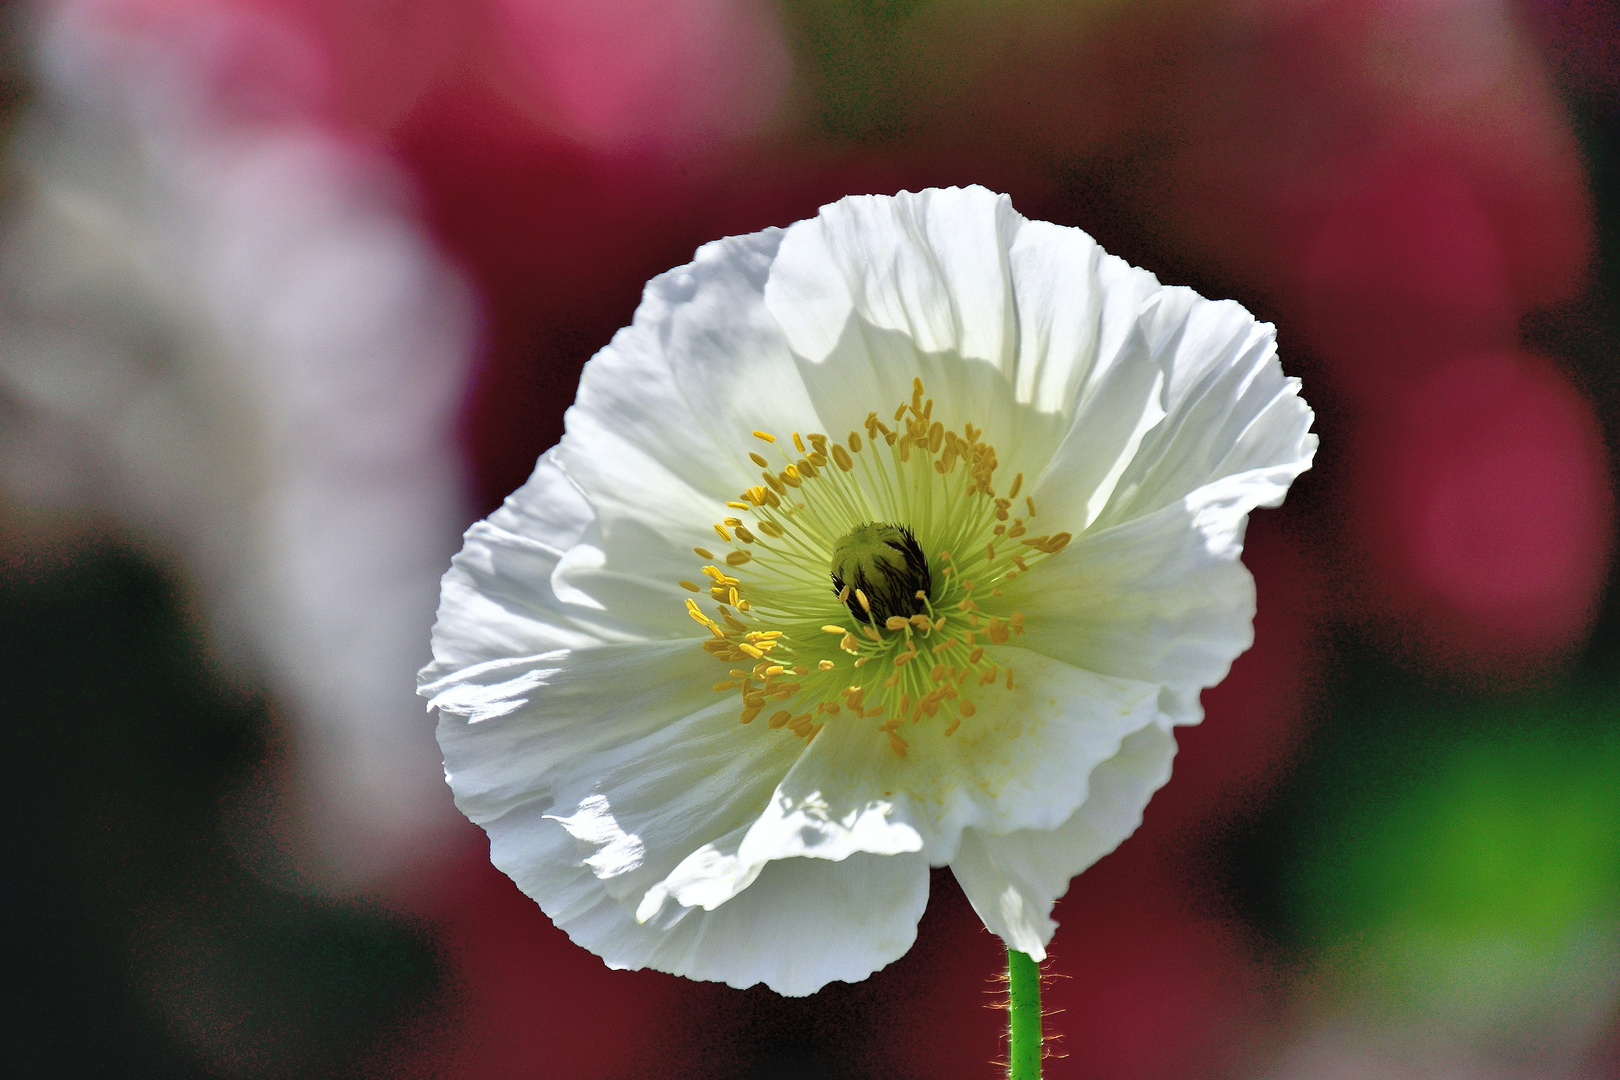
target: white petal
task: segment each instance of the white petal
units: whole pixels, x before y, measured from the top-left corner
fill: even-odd
[[[1070,880],[1116,847],[1137,828],[1149,797],[1168,780],[1175,747],[1173,737],[1162,727],[1150,724],[1125,739],[1118,752],[1091,772],[1087,799],[1064,824],[1052,831],[1024,830],[996,837],[974,829],[966,830],[952,869],[974,909],[988,928],[1012,947],[1041,960],[1057,926],[1049,916],[1056,900],[1067,892]]]
[[[683,903],[712,907],[742,892],[769,861],[801,857],[838,861],[858,852],[885,854],[921,851],[934,866],[954,860],[964,828],[997,835],[1023,829],[1053,829],[1066,821],[1087,798],[1087,777],[1098,764],[1114,757],[1129,734],[1160,721],[1158,685],[1101,677],[1022,649],[1000,648],[996,657],[1019,672],[1015,691],[995,687],[982,697],[979,713],[948,738],[941,733],[943,725],[934,721],[903,730],[913,749],[902,759],[890,752],[874,722],[842,716],[829,721],[771,796],[770,804],[745,833],[727,838],[665,880],[657,900],[671,895]]]
[[[855,855],[839,863],[816,859],[788,859],[767,863],[748,889],[713,910],[669,904],[648,921],[638,921],[632,907],[612,895],[580,855],[580,842],[532,806],[513,813],[510,829],[491,836],[491,856],[496,865],[514,879],[571,938],[615,968],[651,968],[691,978],[720,981],[741,989],[762,982],[780,994],[809,995],[833,980],[858,981],[904,954],[915,940],[916,926],[927,901],[928,867],[922,855]]]
[[[816,420],[784,340],[763,306],[764,279],[776,254],[779,229],[705,244],[690,263],[651,280],[633,321],[584,367],[578,399],[567,415],[567,433],[558,449],[561,466],[594,500],[607,535],[626,518],[678,533],[677,548],[703,542],[716,510],[759,476],[748,451],[767,448],[750,436],[755,428],[782,434],[811,428]]]
[[[537,806],[580,841],[580,858],[595,870],[609,892],[634,909],[645,894],[693,852],[748,825],[759,816],[777,784],[803,750],[803,743],[786,733],[738,723],[736,698],[717,695],[706,686],[710,659],[690,642],[617,644],[459,672],[452,685],[436,687],[447,776],[459,806],[500,845],[513,828],[512,815]],[[491,688],[509,697],[499,708],[488,699]],[[475,713],[466,709],[473,689],[480,690]]]
[[[844,199],[788,229],[765,289],[766,306],[803,362],[800,369],[818,414],[834,433],[859,426],[867,413],[910,398],[913,376],[922,378],[947,425],[972,420],[998,445],[1006,472],[1039,475],[1082,400],[1099,399],[1085,430],[1094,437],[1126,425],[1109,443],[1108,462],[1117,458],[1138,418],[1155,406],[1154,371],[1116,362],[1144,304],[1161,289],[1155,277],[1106,254],[1082,231],[1024,219],[1003,196],[974,187]]]
[[[1189,497],[1214,482],[1236,482],[1230,497],[1197,496],[1204,509],[1222,502],[1221,527],[1235,531],[1242,516],[1255,507],[1279,505],[1290,483],[1311,465],[1318,439],[1308,431],[1314,415],[1298,395],[1300,381],[1284,377],[1276,357],[1274,327],[1259,322],[1233,301],[1207,301],[1184,289],[1166,289],[1142,315],[1142,333],[1165,376],[1162,406],[1165,418],[1145,435],[1129,466],[1123,471],[1105,508],[1086,524],[1099,529],[1143,515]]]
[[[1201,718],[1196,692],[1223,679],[1233,660],[1253,643],[1254,581],[1240,560],[1243,517],[1231,518],[1229,501],[1208,509],[1189,499],[1106,530],[1079,537],[1030,576],[1026,587],[1007,591],[1026,612],[1026,639],[1029,647],[1072,664],[1112,676],[1154,682],[1173,690],[1160,702],[1177,723],[1192,723]],[[1230,485],[1205,490],[1231,496]]]
[[[790,226],[766,290],[767,305],[796,353],[818,363],[833,353],[852,318],[911,340],[915,352],[953,355],[1000,365],[1014,353],[1018,325],[1007,270],[1007,250],[1022,221],[1006,197],[979,187],[903,192],[894,197],[854,196],[823,207],[817,217]],[[904,378],[904,393],[909,396],[909,378]]]

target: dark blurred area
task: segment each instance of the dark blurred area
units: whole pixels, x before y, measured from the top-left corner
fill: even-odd
[[[1260,587],[1255,648],[1212,690],[1140,832],[1072,885],[1047,967],[1053,1079],[1594,1080],[1620,1076],[1620,590],[1613,580],[1615,454],[1620,445],[1620,8],[1611,0],[1070,1],[1029,0],[74,0],[8,5],[0,103],[0,653],[18,660],[14,753],[0,836],[8,873],[0,1063],[23,1077],[936,1078],[996,1076],[1000,948],[941,871],[912,953],[870,979],[800,1000],[602,967],[489,865],[483,836],[454,813],[412,682],[457,533],[516,486],[558,436],[583,363],[631,318],[643,283],[711,238],[799,220],[842,195],[969,182],[1008,192],[1023,214],[1086,228],[1115,254],[1276,322],[1283,361],[1317,412],[1322,452],[1282,508],[1255,516],[1245,557]]]

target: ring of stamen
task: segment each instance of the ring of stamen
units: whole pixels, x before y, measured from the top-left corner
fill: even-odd
[[[996,450],[970,422],[958,433],[932,418],[933,403],[916,379],[911,400],[893,411],[894,429],[873,411],[865,418],[865,438],[853,430],[841,444],[822,434],[792,434],[793,455],[769,432],[752,433],[779,453],[784,463],[775,472],[761,453],[750,452],[763,480],[726,505],[739,513],[714,524],[716,536],[730,549],[722,558],[696,547],[706,582],[680,581],[687,591],[707,595],[712,615],[695,599],[686,600],[689,615],[711,632],[701,647],[729,667],[715,691],[740,694],[742,724],[767,714],[767,724],[809,740],[828,722],[883,719],[875,726],[897,758],[908,754],[905,725],[937,721],[946,737],[977,715],[984,694],[1015,687],[1015,674],[986,655],[985,646],[1003,644],[1024,631],[1024,613],[1002,610],[1000,588],[1067,546],[1071,534],[1027,535],[1036,510],[1032,496],[1023,496],[1024,516],[1013,516],[1024,480],[1020,473],[1002,497],[995,491]]]

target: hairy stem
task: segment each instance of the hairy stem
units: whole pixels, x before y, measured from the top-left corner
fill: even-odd
[[[1042,1055],[1042,1019],[1040,997],[1040,977],[1038,964],[1026,953],[1008,949],[1009,1008],[1009,1061],[1008,1080],[1040,1080]]]

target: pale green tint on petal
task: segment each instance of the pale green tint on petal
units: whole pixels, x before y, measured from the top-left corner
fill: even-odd
[[[875,750],[876,722],[861,720],[829,723],[778,786],[765,812],[743,833],[727,837],[689,859],[649,895],[640,913],[644,918],[668,900],[712,909],[747,888],[768,861],[807,857],[837,862],[859,852],[882,854],[921,851],[934,866],[952,863],[966,829],[989,835],[1055,828],[1071,818],[1088,798],[1087,776],[1119,752],[1124,739],[1161,721],[1157,685],[1102,677],[1021,649],[1001,647],[994,654],[1018,673],[1013,692],[999,685],[978,690],[979,712],[948,737],[936,723],[902,729],[913,746],[904,759]]]
[[[1056,900],[1068,891],[1071,879],[1118,846],[1140,824],[1143,810],[1152,794],[1168,780],[1176,743],[1168,731],[1152,724],[1126,738],[1118,754],[1099,764],[1090,775],[1089,796],[1068,820],[1054,830],[1024,830],[996,837],[973,829],[964,831],[960,853],[951,865],[954,874],[984,924],[1011,947],[1041,960],[1057,926],[1049,917]]]
[[[876,721],[829,724],[781,784],[769,815],[755,828],[761,852],[783,847],[790,852],[837,858],[854,840],[840,824],[866,806],[894,804],[896,817],[919,835],[932,865],[944,865],[953,859],[964,827],[1000,834],[1026,828],[1054,828],[1087,798],[1085,777],[1102,761],[1113,755],[1126,735],[1159,719],[1157,685],[1099,676],[1022,648],[993,647],[989,654],[1016,673],[1014,691],[999,684],[972,691],[979,711],[948,737],[936,721],[903,726],[899,732],[912,744],[905,757],[871,752]]]

